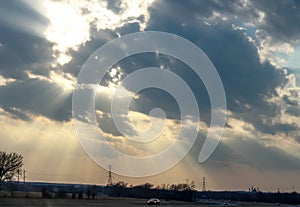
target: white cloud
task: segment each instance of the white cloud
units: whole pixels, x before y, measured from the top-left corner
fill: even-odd
[[[255,127],[250,123],[246,122],[242,120],[236,119],[238,118],[229,117],[227,120],[228,125],[230,125],[230,132],[229,134],[235,135],[242,136],[246,138],[247,137],[251,137],[253,136],[253,132],[255,129]],[[228,129],[227,132],[228,134]]]
[[[258,52],[261,62],[269,61],[269,62],[275,66],[279,66],[278,67],[286,65],[286,58],[284,58],[284,55],[290,55],[294,53],[294,45],[284,42],[274,42],[271,36],[267,36],[263,34],[262,30],[257,30],[256,33],[256,37],[257,37],[259,41]]]
[[[31,73],[28,71],[26,71],[29,78],[34,79],[46,80],[47,81],[54,84],[59,86],[63,91],[72,91],[75,87],[77,81],[76,80],[71,74],[57,71],[50,71],[49,76],[49,77],[38,75]]]
[[[4,77],[0,75],[0,86],[6,86],[6,85],[14,82],[17,80],[10,78],[4,78]]]
[[[57,72],[51,71],[50,73],[50,77],[51,81],[52,81],[58,85],[64,90],[69,90],[69,91],[74,89],[75,87],[76,82],[76,78],[74,78],[71,74],[67,73]]]
[[[49,41],[54,43],[53,48],[55,52],[54,55],[59,64],[63,65],[71,61],[72,57],[68,53],[69,49],[78,50],[78,48],[90,39],[90,31],[91,25],[95,25],[97,30],[105,30],[107,29],[114,30],[119,27],[121,27],[127,23],[138,22],[141,30],[145,30],[149,17],[147,9],[155,0],[120,0],[120,11],[116,13],[108,8],[107,2],[94,0],[89,1],[85,0],[77,0],[61,1],[45,0],[46,15],[50,22],[50,23],[45,33],[45,36]],[[142,20],[137,18],[143,16]]]
[[[176,120],[168,119],[162,119],[157,117],[153,117],[139,112],[133,111],[129,111],[128,115],[121,118],[127,123],[128,131],[135,131],[132,136],[125,134],[115,135],[110,132],[115,131],[112,119],[110,113],[106,113],[97,109],[98,122],[100,123],[99,133],[106,138],[109,144],[119,151],[129,155],[142,157],[147,156],[151,156],[161,152],[165,150],[174,143],[175,139],[176,140],[180,141],[181,145],[190,145],[193,139],[191,136],[193,136],[195,128],[199,125],[201,132],[207,131],[207,126],[202,123],[195,123],[189,120],[186,120],[181,122]],[[139,139],[141,134],[146,131],[147,129],[147,136],[151,141],[144,142],[144,141]],[[151,127],[157,123],[164,123],[161,128],[157,129],[155,126]],[[116,116],[121,119],[120,116]],[[136,141],[131,141],[134,139]]]

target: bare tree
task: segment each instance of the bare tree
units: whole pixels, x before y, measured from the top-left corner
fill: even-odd
[[[23,156],[16,153],[7,153],[2,151],[1,153],[0,151],[0,185],[3,181],[7,180],[11,180],[16,174],[18,170],[20,170],[23,165]]]
[[[150,183],[146,183],[142,185],[144,188],[148,189],[152,189],[154,185]]]

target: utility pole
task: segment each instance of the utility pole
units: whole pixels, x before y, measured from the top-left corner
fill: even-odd
[[[20,182],[19,184],[20,175],[20,169],[18,169],[17,172],[17,177],[18,189],[19,192],[20,188],[19,190]]]
[[[108,167],[107,175],[108,173],[107,178],[108,176],[107,185],[112,185],[113,181],[112,180],[112,167],[110,164]]]
[[[26,170],[24,170],[23,173],[23,190],[25,193],[25,189],[26,177]]]
[[[206,190],[206,179],[204,176],[202,179],[202,192],[205,192]]]

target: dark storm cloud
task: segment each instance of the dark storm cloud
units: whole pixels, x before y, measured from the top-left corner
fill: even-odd
[[[32,119],[27,115],[25,111],[21,111],[20,109],[12,107],[8,107],[4,109],[7,111],[5,112],[8,112],[11,118],[16,119],[20,119],[24,121],[28,121]]]
[[[41,34],[37,34],[37,31],[31,31],[26,27],[30,28],[31,26],[42,27],[47,25],[47,20],[42,16],[20,1],[5,1],[1,3],[0,14],[0,42],[2,46],[0,48],[0,74],[6,78],[22,79],[27,77],[25,70],[31,70],[41,74],[47,74],[47,67],[52,59],[52,44],[47,41]]]
[[[91,39],[79,48],[78,51],[71,50],[69,52],[72,57],[72,60],[68,63],[62,66],[58,66],[57,69],[64,71],[64,72],[72,74],[75,77],[77,77],[81,68],[92,54],[99,48],[111,40],[117,38],[117,36],[116,32],[107,30],[105,31],[98,31],[92,26],[90,30],[91,34]]]
[[[256,28],[264,30],[262,35],[271,36],[273,41],[285,41],[291,43],[296,41],[300,37],[298,21],[299,13],[291,6],[293,2],[282,1],[277,3],[266,1],[250,1],[253,9],[244,8],[237,10],[238,3],[223,5],[219,1],[215,1],[218,5],[212,5],[211,1],[189,1],[182,3],[177,2],[173,4],[167,1],[158,1],[151,10],[151,18],[149,30],[157,30],[175,33],[188,39],[200,47],[209,57],[215,65],[222,79],[226,93],[228,109],[233,112],[232,116],[236,118],[249,122],[254,126],[256,130],[273,135],[280,133],[287,135],[299,131],[299,125],[295,124],[278,123],[272,124],[274,119],[281,113],[281,107],[276,103],[267,101],[268,98],[279,96],[274,88],[284,86],[287,81],[282,71],[275,69],[272,65],[267,62],[261,64],[256,46],[245,37],[242,31],[233,30],[231,24],[237,22],[236,20],[213,23],[209,26],[198,16],[207,18],[215,11],[220,12],[224,16],[232,18],[236,15],[239,17],[238,21],[244,20],[249,21],[258,17],[255,4],[257,8],[265,13],[265,22]],[[233,163],[237,163],[261,169],[300,169],[299,159],[275,147],[267,147],[255,140],[246,140],[241,137],[235,137],[234,140],[228,143],[220,143],[217,149],[211,158],[205,164],[206,166],[221,167],[228,167]],[[293,116],[299,115],[299,108],[294,100],[292,100],[288,97],[283,97],[288,107],[287,112]],[[165,12],[160,8],[173,8]],[[299,142],[299,137],[289,136]],[[199,142],[195,147],[203,146]],[[197,157],[199,152],[198,148],[197,155],[192,157]],[[263,120],[267,117],[267,123]],[[191,76],[190,80],[194,80]]]
[[[47,24],[48,20],[42,15],[36,11],[34,10],[23,1],[4,1],[2,2],[1,3],[1,9],[0,7],[1,15],[2,17],[0,21],[2,22],[8,19],[9,18],[13,18],[14,21],[21,21],[24,19],[32,20],[30,21],[33,23],[37,22],[40,24]],[[8,15],[8,17],[4,16],[7,15]]]
[[[208,18],[212,16],[214,12],[218,12],[222,15],[233,15],[241,12],[236,8],[241,6],[241,1],[237,0],[230,1],[230,3],[220,0],[214,1],[200,0],[196,1],[192,0],[188,0],[183,2],[180,0],[157,0],[153,6],[150,10],[157,10],[164,11],[164,14],[172,19],[177,22],[188,24],[195,24],[199,23],[199,18]],[[244,13],[245,18],[252,13]]]
[[[183,26],[180,17],[173,19],[173,16],[160,10],[160,6],[156,6],[151,12],[151,18],[149,30],[157,30],[175,33],[191,41],[201,48],[209,57],[216,67],[224,85],[228,105],[228,109],[236,113],[239,118],[242,118],[254,124],[258,129],[263,127],[261,118],[261,114],[271,118],[277,114],[277,109],[276,105],[271,104],[265,100],[276,94],[275,88],[284,84],[286,80],[282,71],[275,69],[270,63],[260,63],[257,47],[247,40],[242,31],[233,30],[230,23],[225,22],[209,26],[199,20],[197,24],[188,24]],[[192,75],[188,78],[191,83],[200,87],[199,80],[196,81]],[[186,13],[182,13],[183,19]],[[179,11],[172,11],[178,14]],[[198,15],[197,11],[193,16]],[[196,10],[193,7],[192,11]],[[196,94],[201,96],[202,94]]]
[[[1,75],[8,78],[19,79],[26,78],[25,70],[32,71],[39,74],[47,74],[47,67],[52,58],[51,44],[44,39],[36,36],[24,33],[21,31],[16,31],[8,26],[0,25],[1,28],[0,33],[0,38],[2,46],[0,49],[0,71]]]
[[[299,106],[298,102],[296,101],[298,100],[292,100],[290,97],[290,96],[285,95],[283,98],[283,99],[287,105],[294,106]]]
[[[88,41],[78,49],[78,51],[71,50],[69,52],[72,57],[71,61],[65,65],[57,68],[58,69],[71,74],[75,77],[77,77],[81,68],[92,54],[98,49],[106,43],[114,39],[118,38],[117,32],[123,35],[135,32],[138,32],[140,28],[138,23],[127,23],[129,24],[125,24],[122,28],[118,28],[114,31],[110,30],[103,30],[99,31],[94,25],[91,25],[90,32],[90,40]],[[127,62],[127,64],[131,64],[128,61]]]
[[[220,21],[210,26],[207,25],[202,18],[208,18],[216,12],[234,19],[234,16],[241,16],[241,20],[248,18],[251,20],[259,17],[255,4],[258,4],[257,9],[264,11],[263,3],[256,1],[251,2],[247,7],[243,7],[241,1],[235,1],[230,4],[226,4],[221,1],[157,1],[150,10],[150,21],[147,30],[156,30],[170,32],[182,36],[196,44],[206,53],[215,65],[220,75],[224,85],[227,97],[228,109],[234,112],[234,116],[239,119],[243,119],[251,123],[260,131],[273,134],[282,130],[284,131],[295,130],[297,127],[293,125],[283,124],[279,124],[271,126],[263,122],[263,117],[275,117],[280,111],[276,103],[271,103],[266,100],[276,95],[275,87],[282,86],[286,83],[285,74],[280,70],[276,70],[269,62],[261,63],[260,61],[257,49],[253,42],[249,42],[242,31],[232,29],[232,21]],[[180,75],[190,86],[197,96],[202,119],[209,123],[210,119],[209,112],[209,99],[205,88],[202,82],[185,66],[180,61],[161,56],[157,59],[153,54],[146,57],[141,57],[137,56],[124,59],[116,65],[121,67],[124,73],[127,74],[143,67],[160,67],[161,64]],[[173,99],[167,99],[164,93],[151,90],[146,90],[141,92],[141,98],[135,101],[136,104],[134,110],[148,114],[151,109],[157,107],[163,108],[171,118],[180,118],[178,115],[178,108]],[[64,71],[70,72],[75,76],[89,55],[111,38],[116,38],[115,33],[111,31],[103,32],[98,32],[92,29],[93,35],[92,40],[88,42],[77,52],[73,52],[73,60],[63,68]],[[136,32],[140,28],[135,24],[128,24],[118,30],[122,35],[132,32]],[[267,21],[268,12],[265,8]],[[263,25],[258,25],[258,27],[263,27]],[[111,4],[116,5],[116,2]]]
[[[300,107],[298,106],[291,106],[287,108],[286,113],[290,114],[291,115],[300,117]]]
[[[230,22],[221,22],[208,26],[203,22],[203,18],[209,18],[216,12],[229,17],[240,16],[241,20],[258,18],[258,14],[254,7],[266,13],[266,22],[258,27],[265,28],[266,33],[271,33],[277,38],[283,37],[279,33],[284,34],[282,27],[294,16],[299,17],[295,12],[294,6],[298,9],[298,3],[292,1],[272,2],[270,7],[266,6],[269,1],[251,1],[249,8],[243,7],[241,1],[235,0],[229,4],[222,1],[192,1],[168,0],[162,1],[158,0],[150,10],[150,21],[147,29],[163,31],[174,33],[186,38],[200,47],[209,57],[215,65],[220,75],[224,85],[229,109],[234,112],[234,116],[250,122],[259,130],[267,132],[273,130],[262,122],[262,116],[273,117],[279,112],[277,106],[265,100],[275,94],[275,87],[285,84],[284,74],[280,70],[276,70],[268,62],[260,64],[257,48],[246,39],[242,31],[233,30]],[[0,19],[0,41],[2,45],[0,49],[0,74],[5,77],[26,80],[1,88],[1,105],[7,108],[11,106],[28,110],[34,111],[27,102],[22,108],[21,99],[13,98],[6,94],[11,91],[22,96],[18,90],[26,94],[25,89],[30,88],[32,97],[40,97],[42,103],[47,102],[48,97],[39,94],[41,88],[46,89],[45,85],[49,85],[50,90],[49,94],[55,95],[52,89],[59,86],[42,81],[32,80],[34,84],[27,80],[25,70],[30,70],[46,76],[53,69],[50,65],[52,58],[52,45],[45,39],[33,33],[32,34],[8,24]],[[187,81],[197,97],[200,104],[201,116],[208,123],[210,118],[208,111],[210,103],[203,83],[183,64],[177,61],[162,56],[157,60],[154,56],[137,60],[133,57],[118,63],[125,73],[129,73],[141,67],[150,66],[158,67],[162,64],[167,66]],[[106,42],[117,37],[116,32],[123,34],[139,31],[139,24],[133,23],[113,31],[97,31],[92,25],[91,30],[91,40],[82,45],[78,51],[70,51],[73,61],[63,66],[59,66],[55,69],[70,73],[76,78],[82,66],[91,54]],[[159,93],[149,90],[141,93],[142,99],[136,101],[136,110],[147,114],[152,108],[157,107],[165,108],[171,118],[178,118],[178,107],[171,98],[167,99],[164,93]],[[12,13],[19,13],[18,17],[25,17],[35,24],[40,25],[49,24],[45,18],[22,3],[13,1],[6,1],[1,8]],[[47,108],[52,106],[46,105],[45,110],[38,107],[36,112],[61,120],[68,119],[69,108],[64,113],[65,107],[52,114]],[[108,6],[117,11],[119,7],[119,1],[110,1]],[[282,17],[282,21],[272,22],[272,15],[277,15],[277,10]],[[288,128],[292,129],[293,126],[275,126],[280,129]],[[293,22],[285,27],[295,26]],[[297,32],[296,26],[294,30],[287,30]],[[31,89],[28,85],[34,85]],[[288,112],[298,111],[294,109]],[[20,103],[15,103],[15,99]],[[287,12],[291,13],[286,16]]]
[[[254,168],[259,170],[263,169],[272,170],[278,170],[282,169],[293,170],[300,170],[300,165],[299,158],[298,158],[287,152],[281,149],[275,147],[271,147],[266,146],[259,141],[259,137],[252,139],[245,139],[242,137],[232,135],[234,136],[228,140],[224,141],[220,141],[217,148],[213,153],[209,159],[203,163],[201,163],[201,167],[214,169],[219,168],[229,168],[233,165],[239,165]],[[200,134],[190,153],[191,157],[195,158],[198,157],[201,147],[204,141],[203,136],[205,135]]]
[[[217,69],[224,85],[227,100],[228,108],[234,114],[230,115],[237,119],[246,121],[250,123],[260,132],[274,135],[278,133],[288,135],[299,130],[299,125],[295,124],[280,123],[272,124],[274,119],[281,113],[281,107],[278,103],[267,101],[272,97],[278,97],[275,87],[282,87],[288,82],[283,71],[277,69],[268,62],[261,63],[256,45],[252,42],[249,42],[242,31],[232,29],[232,24],[237,20],[231,21],[217,22],[207,25],[202,18],[197,18],[197,16],[206,18],[213,14],[213,11],[220,11],[224,15],[233,16],[242,12],[235,9],[238,4],[224,7],[220,4],[213,6],[209,1],[190,1],[180,2],[158,1],[150,11],[151,16],[149,25],[147,30],[158,30],[173,33],[183,37],[193,42],[203,50],[213,62]],[[259,168],[280,169],[300,169],[299,160],[280,149],[275,147],[266,147],[257,141],[242,140],[240,136],[230,146],[239,146],[233,149],[221,143],[211,160],[214,166],[228,166],[232,163],[239,163]],[[197,87],[202,87],[198,80],[194,79],[193,74],[185,74],[190,85]],[[292,113],[293,116],[297,116],[300,108],[294,106],[288,109],[288,113]],[[251,18],[258,18],[258,13],[249,11],[245,16]],[[285,40],[279,33],[274,35],[274,39],[279,38],[283,41]],[[267,12],[265,24],[268,24],[269,15]],[[267,30],[265,35],[277,32]],[[196,93],[198,97],[204,96],[201,89],[201,93]],[[291,105],[296,103],[286,98]],[[284,19],[285,24],[288,24],[288,20]],[[280,30],[274,23],[273,27]],[[259,1],[252,1],[253,5]],[[265,25],[259,25],[262,29]],[[197,143],[196,147],[202,146]],[[285,30],[281,28],[281,33]],[[267,116],[267,122],[264,120]],[[206,119],[207,124],[210,121]],[[248,10],[244,8],[243,11]],[[299,15],[294,13],[295,16]]]
[[[21,1],[5,1],[1,3],[0,14],[0,75],[6,78],[12,78],[18,81],[0,87],[0,107],[11,114],[15,118],[25,120],[29,120],[27,112],[31,114],[42,115],[54,119],[62,121],[70,119],[70,106],[71,102],[70,95],[64,98],[63,90],[57,85],[46,80],[32,79],[28,79],[28,72],[32,74],[38,74],[47,77],[51,68],[51,64],[53,60],[52,53],[52,43],[48,42],[43,35],[44,30],[48,24],[48,20],[40,14]]]
[[[261,144],[256,140],[254,140],[237,138],[225,144],[220,144],[215,152],[212,156],[210,160],[203,165],[212,166],[221,166],[220,163],[223,163],[224,166],[229,166],[233,163],[244,165],[254,168],[259,169],[264,169],[277,170],[282,169],[295,170],[299,170],[300,166],[299,159],[288,153],[278,148],[274,147],[267,147]]]
[[[201,0],[197,1],[189,0],[183,2],[179,0],[157,0],[154,5],[154,10],[166,11],[164,13],[175,21],[189,25],[190,24],[197,24],[202,20],[211,17],[218,12],[220,18],[224,17],[228,19],[233,23],[240,24],[247,22],[255,24],[256,29],[261,29],[261,35],[266,36],[270,36],[274,42],[279,41],[294,43],[300,40],[300,27],[298,23],[300,19],[299,11],[300,7],[300,2],[296,0],[286,0],[275,2],[271,0],[257,0],[247,1],[247,4],[240,0],[234,0],[229,3],[221,0],[211,1]],[[217,19],[218,21],[222,21],[221,19]]]
[[[114,136],[121,136],[125,135],[125,134],[122,134],[116,126],[112,117],[110,113],[102,113],[100,117],[98,114],[97,119],[98,125],[101,130],[105,132]],[[122,120],[125,127],[126,128],[126,136],[134,136],[138,135],[137,131],[135,130],[127,116],[115,115],[119,120]]]
[[[269,125],[265,124],[261,130],[262,132],[270,134],[275,135],[278,133],[282,133],[287,135],[290,133],[288,132],[297,131],[299,127],[299,126],[294,123],[293,124],[281,123],[276,123],[278,124]]]
[[[240,1],[236,0],[229,2],[220,1],[192,0],[158,0],[150,10],[150,21],[146,30],[155,30],[173,33],[186,38],[201,48],[209,57],[216,67],[224,85],[227,99],[228,108],[232,113],[231,117],[251,123],[257,131],[272,135],[276,143],[276,133],[289,135],[300,130],[299,125],[278,123],[273,124],[272,120],[280,113],[281,109],[277,104],[266,100],[276,95],[275,87],[284,85],[287,80],[283,72],[275,68],[267,62],[261,64],[257,49],[253,42],[249,42],[242,31],[232,29],[232,24],[255,21],[259,16],[258,9],[265,13],[265,21],[257,25],[257,29],[262,29],[262,36],[271,36],[273,41],[284,41],[292,43],[300,39],[300,27],[299,2],[293,1],[276,1],[258,0],[250,1],[249,7],[244,8]],[[5,1],[1,3],[0,14],[0,75],[9,78],[17,79],[17,81],[0,87],[0,107],[17,119],[30,120],[29,114],[40,115],[59,121],[70,121],[72,106],[72,93],[66,93],[57,84],[45,79],[29,79],[25,70],[32,71],[32,73],[47,76],[51,70],[56,70],[71,74],[76,77],[89,56],[105,43],[117,37],[117,31],[122,35],[139,31],[139,24],[135,23],[125,25],[113,31],[99,31],[91,24],[91,40],[80,46],[78,51],[68,51],[72,58],[71,62],[63,66],[52,67],[53,57],[52,44],[43,37],[41,30],[39,34],[29,31],[8,21],[9,15],[16,22],[26,19],[28,23],[43,26],[49,24],[46,19],[20,1]],[[211,158],[202,166],[209,167],[230,167],[233,163],[260,169],[279,169],[300,170],[300,163],[298,159],[278,148],[266,146],[260,142],[260,137],[253,137],[253,140],[237,136],[226,142],[221,142]],[[188,83],[196,96],[199,106],[201,117],[206,123],[210,123],[210,101],[206,90],[202,82],[184,63],[163,55],[159,56],[149,54],[143,57],[138,56],[126,58],[115,65],[121,67],[125,75],[144,67],[159,67],[163,65],[168,69],[174,71]],[[170,119],[180,119],[178,106],[173,98],[164,92],[151,89],[140,92],[140,98],[133,101],[133,110],[147,114],[154,108],[162,108]],[[101,106],[102,116],[97,117],[99,126],[104,132],[117,136],[121,135],[108,114],[110,110],[110,101],[101,96],[96,102],[96,106]],[[299,116],[300,112],[299,105],[288,97],[284,97],[287,107],[287,113],[293,116]],[[194,158],[197,158],[206,134],[200,134],[191,152]],[[210,26],[204,21],[216,13],[231,20],[212,22]],[[108,2],[108,7],[115,11],[119,11],[119,0]],[[129,135],[135,135],[135,130],[128,125]],[[294,139],[300,143],[300,138],[296,135]],[[232,126],[227,123],[225,130]],[[267,122],[263,121],[267,116]]]
[[[200,111],[204,114],[208,109],[208,105],[210,104],[208,96],[204,86],[200,78],[197,77],[196,73],[191,70],[186,64],[172,57],[165,55],[157,55],[153,53],[143,53],[128,57],[122,60],[112,67],[120,67],[125,76],[135,71],[143,68],[152,67],[160,68],[162,65],[166,70],[170,70],[175,73],[179,76],[187,83],[188,83],[195,94],[198,102]],[[180,108],[174,97],[166,91],[162,89],[156,88],[148,88],[138,92],[139,98],[132,100],[131,109],[143,113],[148,114],[154,108],[161,108],[165,112],[167,117],[171,119],[181,119],[180,112]],[[128,85],[124,85],[124,87],[130,88],[130,82]],[[168,85],[177,83],[164,83]]]
[[[25,114],[21,111],[26,111],[31,113],[35,115],[41,115],[53,119],[61,121],[68,121],[71,117],[71,94],[64,94],[63,90],[59,86],[46,80],[32,79],[28,79],[21,81],[17,81],[8,85],[0,87],[0,107],[7,111],[12,113],[22,119],[26,118],[24,116]]]
[[[122,136],[122,135],[116,127],[112,118],[110,115],[111,114],[103,113],[102,114],[100,118],[98,115],[97,119],[98,125],[101,130],[114,136]],[[129,128],[131,130],[132,130],[130,126]]]
[[[290,43],[300,42],[300,24],[299,26],[300,18],[300,12],[299,14],[300,6],[300,2],[296,0],[286,0],[275,2],[271,0],[256,0],[251,2],[254,7],[264,12],[265,16],[264,22],[261,26],[261,28],[265,34],[270,36],[276,41],[282,41]]]
[[[121,7],[121,1],[119,0],[109,0],[111,1],[107,1],[107,8],[115,13],[119,13],[120,9],[121,11],[120,5]]]

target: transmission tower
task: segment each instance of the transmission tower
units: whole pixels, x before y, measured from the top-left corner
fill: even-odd
[[[108,167],[107,176],[108,180],[107,181],[107,185],[112,185],[113,181],[112,180],[112,167],[110,164]]]
[[[204,176],[202,179],[202,192],[205,192],[206,190],[206,180]]]

